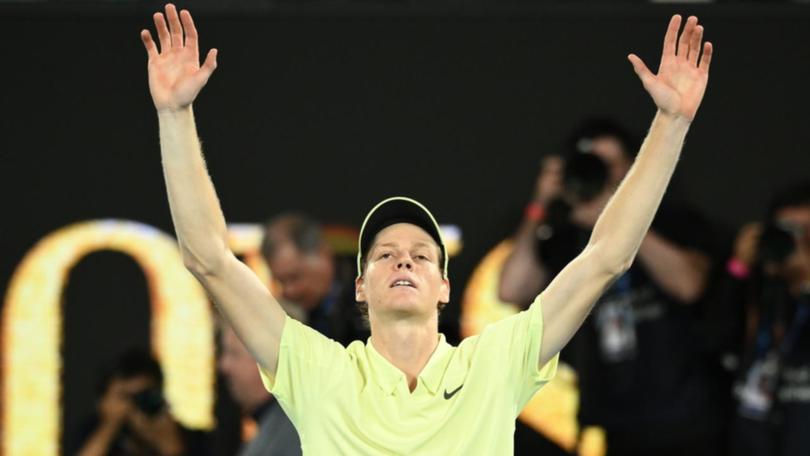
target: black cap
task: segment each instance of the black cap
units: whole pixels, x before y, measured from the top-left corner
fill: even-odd
[[[363,257],[370,247],[378,233],[385,228],[396,223],[407,223],[415,225],[426,231],[436,242],[440,247],[443,259],[442,270],[443,276],[447,278],[448,254],[439,227],[434,217],[426,207],[417,201],[406,197],[393,197],[384,200],[376,205],[367,215],[360,231],[357,260],[358,275],[362,275],[362,263]]]

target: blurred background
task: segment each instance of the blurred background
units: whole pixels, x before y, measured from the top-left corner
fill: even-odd
[[[568,154],[572,132],[585,118],[611,118],[639,141],[656,111],[625,57],[632,51],[656,68],[666,23],[673,12],[698,15],[716,49],[709,86],[667,198],[700,213],[711,240],[712,277],[701,290],[698,324],[719,313],[741,323],[711,356],[718,370],[718,441],[732,440],[737,407],[733,385],[745,378],[745,298],[738,307],[715,304],[739,230],[746,222],[767,221],[769,201],[786,185],[810,178],[810,6],[805,2],[483,1],[269,1],[225,0],[178,2],[194,14],[203,49],[219,48],[218,69],[196,102],[195,112],[207,162],[233,235],[233,245],[273,287],[260,252],[263,222],[285,211],[301,211],[326,225],[335,253],[351,258],[353,234],[367,211],[385,196],[408,195],[428,205],[457,245],[449,266],[454,295],[441,317],[441,329],[453,344],[480,328],[477,322],[516,312],[524,303],[507,304],[497,297],[497,276],[506,253],[491,256],[525,219],[545,157]],[[159,359],[165,378],[163,393],[184,430],[198,431],[208,454],[234,454],[251,435],[245,417],[216,364],[223,353],[212,309],[177,257],[160,164],[156,118],[147,87],[146,56],[139,38],[160,2],[112,1],[0,1],[0,103],[5,113],[0,124],[0,190],[4,213],[0,227],[0,293],[2,312],[3,455],[71,454],[72,441],[96,410],[111,371],[124,354],[136,348]],[[610,438],[598,433],[583,445],[583,428],[601,423],[577,422],[577,362],[572,354],[571,370],[547,404],[559,413],[518,422],[515,454],[603,454]],[[791,315],[781,331],[805,342],[809,328]]]

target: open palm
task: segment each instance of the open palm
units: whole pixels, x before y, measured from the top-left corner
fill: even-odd
[[[713,48],[710,42],[702,43],[703,29],[695,16],[689,17],[679,39],[678,34],[681,23],[681,16],[676,15],[671,18],[665,37],[661,61],[657,75],[653,74],[639,57],[634,54],[628,56],[643,85],[659,109],[668,113],[683,116],[691,121],[695,116],[706,89]]]
[[[159,12],[153,15],[160,45],[159,51],[148,30],[142,30],[141,37],[148,55],[148,70],[150,91],[156,108],[160,110],[174,110],[184,108],[192,103],[216,67],[216,49],[211,49],[207,55],[204,64],[200,67],[199,60],[198,35],[189,11],[182,10],[179,15],[174,5],[168,3],[165,8],[166,16]]]

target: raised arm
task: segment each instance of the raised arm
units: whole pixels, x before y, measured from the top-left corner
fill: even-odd
[[[678,161],[685,136],[701,102],[706,88],[712,51],[711,43],[702,44],[703,29],[694,16],[688,19],[679,40],[681,17],[676,15],[671,20],[665,36],[662,56],[658,74],[653,74],[634,53],[628,56],[644,87],[657,105],[658,111],[633,166],[603,211],[596,223],[588,244],[581,254],[565,267],[541,294],[545,327],[539,361],[542,365],[561,349],[570,339],[584,320],[599,297],[614,280],[629,268],[650,225]]]
[[[206,289],[220,310],[260,364],[271,372],[275,372],[281,332],[285,321],[284,312],[255,274],[235,257],[229,249],[226,240],[226,224],[213,185],[207,172],[196,130],[191,104],[216,67],[216,49],[209,50],[203,66],[199,64],[198,36],[190,12],[183,10],[179,15],[174,5],[168,3],[165,16],[161,13],[153,14],[160,46],[159,50],[148,30],[142,30],[141,36],[148,55],[149,87],[159,118],[162,162],[172,216],[184,263]]]
[[[514,238],[513,250],[507,258],[501,271],[497,294],[502,301],[523,305],[529,304],[548,282],[548,269],[538,254],[538,247],[536,231],[543,222],[545,208],[561,192],[563,169],[563,161],[561,157],[554,155],[549,155],[543,160],[541,169],[537,179],[533,198],[527,208],[525,216]]]

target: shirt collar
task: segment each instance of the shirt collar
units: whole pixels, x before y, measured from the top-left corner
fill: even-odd
[[[366,350],[376,381],[385,394],[392,395],[399,383],[405,381],[405,374],[376,351],[369,338],[366,344]],[[436,394],[447,365],[447,355],[452,345],[447,343],[444,335],[440,333],[437,346],[418,378],[417,382],[421,382],[431,394]]]
[[[419,378],[431,394],[435,395],[438,392],[439,386],[446,370],[449,358],[448,354],[450,353],[452,346],[446,342],[445,336],[440,333],[437,347],[426,365],[420,374]]]

